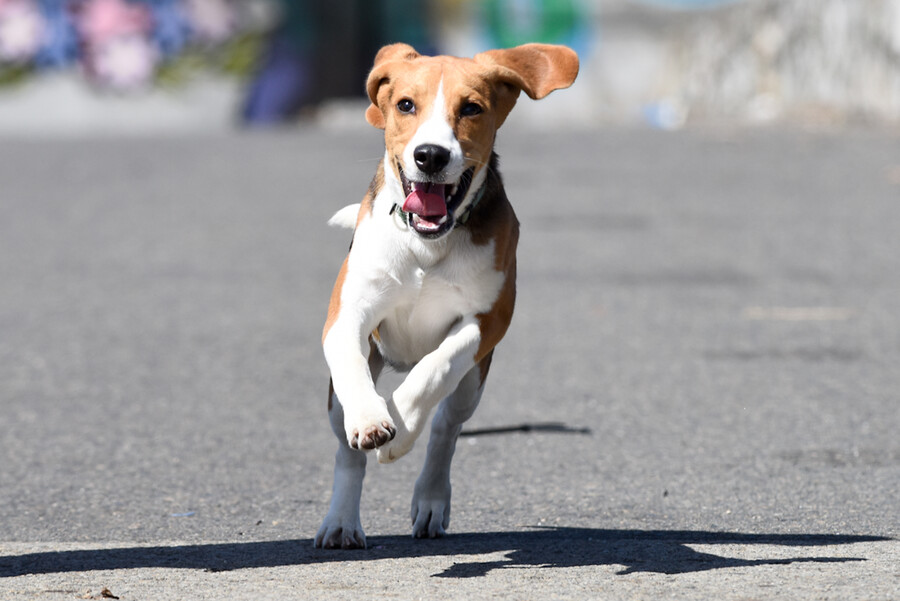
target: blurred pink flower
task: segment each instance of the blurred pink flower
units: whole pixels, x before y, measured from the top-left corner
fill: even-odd
[[[124,36],[146,35],[152,27],[152,18],[147,6],[128,2],[124,0],[89,0],[82,6],[78,20],[78,26],[81,34],[88,44],[101,44],[113,38]]]
[[[156,63],[159,59],[158,51],[148,38],[135,35],[124,35],[108,39],[103,43],[95,45],[90,51],[88,68],[97,82],[106,87],[120,91],[131,91],[143,89],[150,85],[154,76]]]
[[[186,0],[186,7],[195,36],[203,41],[212,42],[220,42],[227,38],[233,31],[235,27],[235,15],[233,9],[227,0]]]
[[[0,0],[0,60],[15,62],[25,62],[32,58],[43,45],[45,33],[45,26],[39,9],[34,2],[27,0]]]
[[[120,91],[138,90],[147,87],[152,82],[159,53],[150,36],[153,23],[149,6],[121,0],[86,0],[81,6],[78,18],[78,28],[84,41],[83,62],[87,73],[97,84]]]

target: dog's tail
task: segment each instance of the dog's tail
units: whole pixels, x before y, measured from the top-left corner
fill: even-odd
[[[327,222],[329,226],[336,227],[340,227],[350,229],[354,229],[356,225],[359,211],[361,206],[359,202],[356,204],[348,205],[337,212]]]

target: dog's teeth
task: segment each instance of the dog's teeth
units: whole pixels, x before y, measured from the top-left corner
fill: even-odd
[[[438,223],[440,224],[444,224],[448,219],[448,215],[444,215],[440,220]]]

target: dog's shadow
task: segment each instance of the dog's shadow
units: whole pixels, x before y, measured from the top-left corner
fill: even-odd
[[[351,551],[314,549],[310,539],[277,541],[71,550],[0,556],[0,578],[36,574],[163,567],[212,571],[322,564],[333,562],[361,562],[383,559],[466,556],[464,561],[456,561],[433,577],[454,578],[482,577],[494,570],[514,568],[552,568],[594,566],[616,566],[620,575],[642,572],[668,574],[679,574],[727,568],[785,564],[800,562],[833,563],[866,560],[852,557],[813,557],[738,559],[693,550],[690,545],[771,545],[785,547],[816,547],[891,540],[886,537],[818,534],[783,535],[693,531],[614,530],[555,527],[508,532],[456,534],[440,540],[418,540],[396,536],[369,538],[369,550]],[[469,560],[472,556],[503,553],[502,559]]]

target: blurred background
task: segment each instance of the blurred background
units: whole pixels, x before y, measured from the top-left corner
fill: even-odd
[[[570,44],[583,59],[576,85],[539,102],[521,100],[497,140],[507,190],[522,223],[515,321],[491,370],[488,393],[469,427],[476,429],[560,422],[571,432],[526,431],[469,438],[460,444],[453,510],[455,532],[521,531],[527,525],[622,529],[629,541],[649,531],[883,535],[900,539],[900,411],[900,201],[900,0],[0,0],[0,556],[0,600],[28,590],[81,590],[98,582],[55,580],[44,585],[2,576],[12,541],[232,541],[310,538],[328,508],[335,442],[324,411],[328,374],[319,343],[329,295],[352,235],[324,226],[337,209],[361,198],[384,151],[382,135],[364,121],[364,80],[379,46],[405,40],[421,51],[464,55],[530,41]],[[870,587],[875,562],[794,563],[760,554],[739,572],[763,586],[829,573],[864,596],[896,599],[896,568],[883,570],[882,589]],[[411,458],[369,477],[363,520],[370,534],[408,534],[408,495],[426,448],[422,441]],[[564,590],[582,573],[602,596],[633,597],[636,580],[565,570],[514,579]],[[649,565],[672,554],[660,590],[690,598],[699,582],[691,572],[681,589],[671,589],[686,556],[655,547],[655,534],[637,553]],[[120,569],[122,598],[261,598],[251,594],[158,591],[162,577],[144,577],[147,594],[134,593],[134,571]],[[347,581],[327,588],[359,596],[360,571],[340,569]],[[743,564],[692,551],[698,570]],[[616,565],[601,539],[583,556]],[[402,577],[424,573],[418,552],[410,552]],[[297,583],[333,582],[319,572]],[[372,595],[396,585],[383,575]],[[737,591],[733,577],[711,576]],[[769,587],[746,595],[771,598]]]
[[[549,107],[537,102],[516,114],[520,122],[552,127],[609,124],[638,124],[669,130],[702,123],[772,124],[788,121],[805,125],[896,124],[900,121],[900,0],[429,0],[337,0],[329,2],[298,0],[0,0],[0,134],[48,135],[212,131],[254,126],[320,123],[362,128],[363,82],[375,52],[383,44],[404,40],[424,53],[445,53],[469,56],[481,50],[533,41],[568,44],[576,49],[584,62],[578,84]]]

